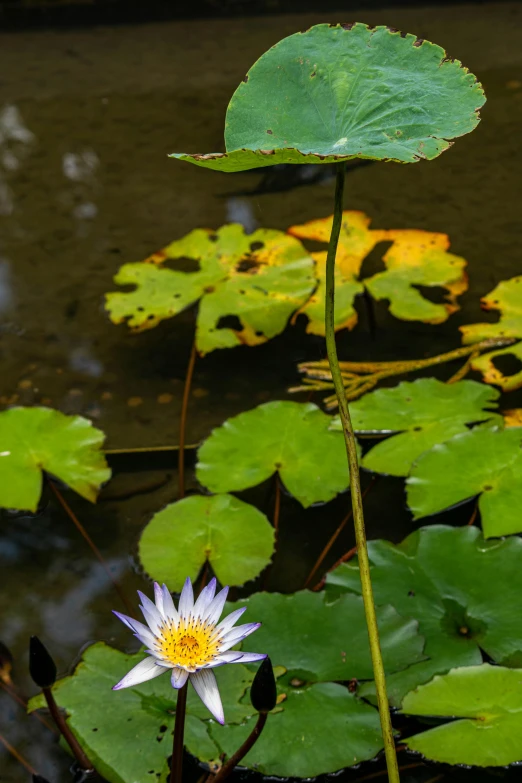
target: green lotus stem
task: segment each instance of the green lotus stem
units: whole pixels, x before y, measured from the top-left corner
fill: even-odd
[[[369,638],[370,648],[388,775],[389,783],[400,783],[400,779],[387,695],[385,677],[371,579],[365,529],[356,442],[336,349],[334,318],[335,286],[335,260],[342,219],[345,172],[345,163],[336,164],[337,172],[333,221],[327,256],[326,269],[325,331],[327,354],[335,390],[337,397],[346,446],[350,477],[351,498],[364,608]]]

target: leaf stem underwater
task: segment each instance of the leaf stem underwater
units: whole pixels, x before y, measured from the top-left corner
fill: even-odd
[[[327,354],[338,403],[346,446],[350,477],[351,498],[363,600],[369,639],[371,656],[388,773],[389,783],[400,783],[400,779],[391,722],[373,593],[371,581],[370,568],[366,538],[356,443],[337,354],[334,321],[335,283],[335,264],[337,248],[342,221],[345,169],[344,164],[337,164],[334,213],[332,228],[328,249],[326,267],[325,331]]]

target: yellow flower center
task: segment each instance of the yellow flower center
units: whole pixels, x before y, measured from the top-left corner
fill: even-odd
[[[219,637],[214,634],[215,626],[203,625],[200,620],[195,621],[191,618],[181,620],[177,628],[171,623],[162,625],[157,634],[157,648],[159,657],[170,664],[183,667],[189,671],[194,671],[213,660],[219,651]]]

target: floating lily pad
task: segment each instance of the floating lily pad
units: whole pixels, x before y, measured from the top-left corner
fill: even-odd
[[[522,500],[522,434],[517,428],[501,429],[476,429],[456,436],[422,455],[413,467],[407,482],[408,505],[417,519],[437,513],[479,495],[479,507],[484,537],[501,536],[522,532],[522,519],[520,515]]]
[[[7,508],[36,511],[42,490],[42,471],[46,472],[59,479],[84,498],[95,502],[100,486],[110,478],[111,472],[106,463],[101,447],[105,437],[102,431],[92,426],[91,422],[81,416],[68,416],[58,411],[43,407],[25,408],[19,407],[0,412],[0,505]]]
[[[292,313],[306,301],[315,286],[313,261],[298,240],[280,231],[261,228],[248,236],[239,224],[224,225],[215,232],[199,228],[140,263],[129,263],[121,267],[115,278],[116,284],[136,286],[131,292],[114,292],[106,295],[106,308],[114,324],[126,321],[133,331],[141,331],[155,326],[162,320],[172,317],[201,299],[197,320],[196,341],[199,352],[203,354],[218,348],[227,348],[242,344],[253,345],[262,343],[283,331]],[[198,271],[186,272],[166,267],[163,263],[170,259],[181,263],[188,258],[199,265]],[[226,316],[235,316],[241,323],[236,327],[221,323]]]
[[[460,327],[463,335],[463,344],[470,344],[491,338],[513,338],[522,339],[522,275],[502,282],[486,296],[481,299],[481,305],[484,310],[500,310],[500,320],[496,323],[480,323]],[[522,387],[522,370],[506,377],[494,362],[498,357],[513,356],[522,362],[522,342],[507,347],[485,353],[472,360],[471,365],[473,369],[482,373],[485,381],[499,386],[505,391],[511,391]]]
[[[484,664],[474,667],[455,669],[410,693],[404,699],[402,711],[410,715],[447,718],[452,721],[406,739],[405,744],[412,750],[422,753],[426,758],[440,762],[482,767],[503,766],[522,761],[522,669],[511,669]]]
[[[292,778],[308,778],[342,769],[372,758],[382,749],[382,738],[378,714],[374,708],[353,696],[347,688],[334,683],[321,683],[303,688],[287,688],[282,711],[270,716],[259,740],[240,763],[265,775]],[[227,757],[231,756],[251,732],[256,722],[256,716],[252,716],[240,725],[211,726],[210,733]]]
[[[518,603],[522,588],[522,539],[515,538],[499,541],[486,541],[476,527],[455,528],[437,525],[423,528],[413,533],[397,546],[382,540],[368,541],[369,555],[372,567],[372,583],[377,604],[391,604],[402,616],[415,618],[419,624],[419,631],[426,639],[425,653],[429,659],[415,664],[404,671],[387,676],[387,688],[392,705],[399,706],[405,694],[420,684],[456,666],[470,666],[482,663],[482,649],[496,662],[508,666],[522,666],[522,612],[512,610]],[[333,598],[348,591],[360,595],[360,578],[356,561],[340,566],[327,577],[327,593]],[[374,683],[359,688],[360,695],[374,697]]]
[[[499,393],[487,385],[468,380],[447,384],[432,378],[424,378],[411,382],[404,382],[393,388],[381,389],[369,393],[349,405],[355,432],[376,435],[393,435],[372,448],[362,459],[362,466],[375,472],[398,476],[407,476],[414,461],[423,453],[458,434],[468,432],[468,425],[484,421],[497,422],[502,426],[503,418],[490,409],[495,408]],[[342,430],[339,417],[335,417],[331,429]]]
[[[74,674],[57,681],[52,690],[58,705],[66,711],[68,724],[99,773],[110,783],[148,783],[152,780],[166,783],[169,772],[167,761],[172,752],[172,736],[177,692],[172,688],[168,671],[156,679],[116,692],[111,691],[112,686],[143,658],[143,653],[127,655],[102,643],[97,643],[87,648]],[[248,699],[243,705],[241,699],[253,679],[253,674],[242,664],[223,666],[215,670],[227,721],[241,722],[254,711]],[[212,721],[193,688],[189,686],[185,735],[185,743],[189,751],[207,762],[218,761],[220,752],[208,733],[208,727]],[[44,699],[41,694],[30,701],[29,712],[45,706]]]
[[[243,490],[263,482],[277,471],[289,492],[306,507],[314,503],[329,501],[338,493],[348,489],[349,478],[344,440],[341,433],[329,431],[331,417],[321,411],[315,404],[277,401],[263,404],[228,420],[221,426],[215,429],[199,449],[196,473],[198,480],[212,492],[229,492]]]
[[[356,157],[407,162],[434,158],[449,147],[453,138],[472,131],[478,122],[478,110],[485,100],[483,92],[475,77],[456,60],[451,60],[439,46],[382,26],[371,28],[363,23],[344,25],[321,24],[286,38],[268,50],[253,66],[232,97],[227,111],[225,131],[225,153],[198,155],[177,154],[173,156],[200,166],[226,171],[236,171],[280,163],[332,163]]]
[[[263,624],[256,634],[257,647],[267,653],[274,664],[284,666],[291,675],[305,681],[343,681],[353,679],[370,679],[373,675],[363,604],[360,596],[344,595],[330,602],[323,592],[300,591],[291,595],[272,593],[257,593],[240,603],[249,607],[249,615],[261,618]],[[393,673],[423,659],[424,638],[418,634],[416,621],[402,617],[390,606],[380,606],[377,611],[385,669],[387,673]]]
[[[145,570],[157,581],[167,583],[172,590],[180,591],[188,575],[195,581],[205,561],[210,563],[216,576],[222,584],[240,585],[256,577],[269,563],[274,550],[274,530],[264,514],[252,506],[230,495],[192,496],[171,504],[155,514],[142,533],[139,544],[139,556]]]

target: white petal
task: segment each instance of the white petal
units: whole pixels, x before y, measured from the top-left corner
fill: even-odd
[[[207,708],[219,723],[224,724],[225,720],[220,696],[215,676],[209,669],[201,669],[200,671],[190,674],[190,681],[200,698]]]
[[[222,639],[220,643],[220,652],[224,652],[237,644],[260,627],[261,623],[252,623],[236,627],[227,633]]]
[[[181,594],[178,609],[180,617],[188,618],[193,609],[194,604],[194,600],[192,584],[190,579],[188,576],[183,587]]]
[[[140,591],[137,592],[142,602],[140,607],[146,621],[153,633],[157,635],[160,633],[160,629],[164,622],[163,618],[156,606],[151,600]]]
[[[163,593],[162,589],[157,582],[154,582],[155,603],[158,610],[164,616]]]
[[[247,607],[246,606],[239,609],[235,610],[221,621],[216,627],[215,631],[224,634],[230,630],[235,623],[242,615],[246,611]]]
[[[225,652],[219,655],[210,663],[206,664],[203,668],[213,668],[221,666],[226,664],[239,662],[243,655],[240,651],[234,651],[230,652]]]
[[[267,654],[247,653],[248,652],[240,654],[242,655],[238,658],[231,662],[236,663],[253,663],[258,661],[263,660],[267,657]],[[218,659],[225,655],[231,654],[226,652],[219,655]]]
[[[154,659],[150,657],[147,657],[139,663],[124,676],[122,680],[113,687],[113,690],[117,690],[142,683],[154,678],[165,672],[165,668],[158,665]]]
[[[172,670],[171,679],[171,683],[173,688],[178,689],[182,688],[185,684],[188,678],[189,673],[179,667],[174,667]]]
[[[163,592],[163,605],[164,613],[165,617],[172,620],[177,627],[179,623],[179,615],[176,609],[170,592],[164,583],[162,588]]]
[[[225,587],[218,593],[208,608],[205,619],[208,625],[213,625],[217,623],[222,613],[226,600],[228,594],[229,588]]]
[[[156,640],[154,635],[147,626],[127,616],[116,611],[113,611],[116,617],[122,621],[126,626],[132,630],[137,638],[145,645],[153,646]]]
[[[194,605],[192,615],[196,618],[204,619],[208,609],[214,598],[217,581],[214,577],[210,582],[201,592]]]

